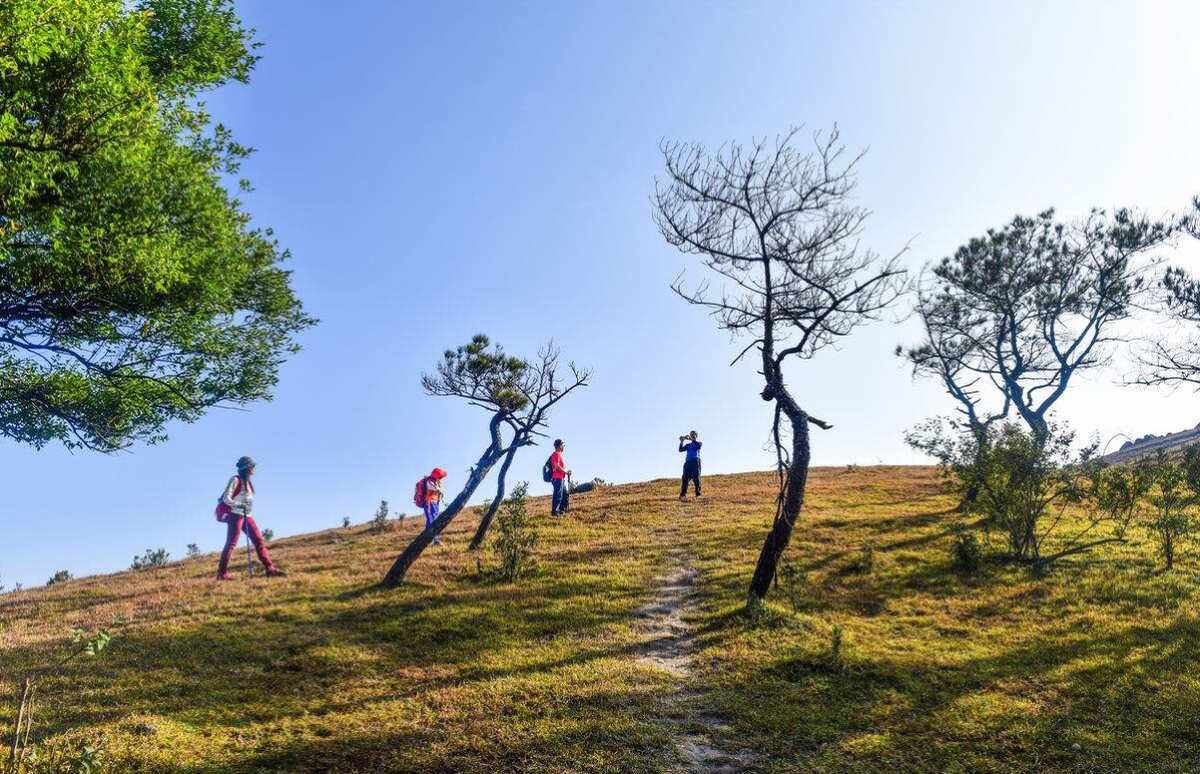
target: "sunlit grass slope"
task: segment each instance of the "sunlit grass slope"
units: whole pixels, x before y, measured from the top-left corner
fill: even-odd
[[[115,626],[111,648],[97,660],[82,660],[43,680],[34,736],[79,733],[104,740],[117,771],[252,772],[663,771],[673,763],[672,726],[661,722],[675,678],[637,661],[642,631],[637,609],[651,599],[669,551],[681,552],[698,570],[692,695],[728,723],[727,749],[752,748],[764,771],[1193,771],[1200,767],[1200,629],[1194,556],[1172,574],[1157,574],[1151,546],[1133,545],[1066,563],[1040,581],[1020,569],[989,562],[976,577],[960,577],[950,566],[950,544],[959,520],[930,468],[883,467],[814,470],[808,506],[789,556],[806,580],[797,592],[798,611],[778,593],[766,615],[751,621],[740,613],[747,579],[773,508],[770,474],[709,477],[705,501],[680,504],[673,480],[615,487],[577,497],[570,518],[551,520],[544,499],[531,502],[541,531],[539,575],[516,584],[481,583],[467,545],[475,514],[464,514],[441,548],[431,548],[397,592],[371,589],[417,525],[376,533],[359,526],[276,541],[272,550],[289,577],[216,584],[212,555],[149,571],[90,578],[0,598],[0,689],[11,695],[21,674],[48,661],[72,627]],[[829,656],[834,627],[843,635],[840,659]],[[4,703],[0,723],[11,725],[12,707]]]

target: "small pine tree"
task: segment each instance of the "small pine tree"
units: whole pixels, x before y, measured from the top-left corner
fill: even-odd
[[[135,556],[130,567],[131,570],[141,570],[164,566],[169,562],[169,553],[163,548],[153,550],[147,548],[141,557]]]
[[[189,558],[193,558],[199,556],[201,552],[197,544],[193,543],[187,544],[186,555]]]
[[[342,527],[345,528],[349,528],[351,525],[351,520],[348,516],[343,518]]]
[[[498,576],[507,581],[514,581],[531,572],[535,565],[534,549],[538,541],[538,536],[526,508],[526,501],[528,484],[523,482],[515,486],[509,497],[504,501],[497,519],[497,536],[493,549],[499,561]]]
[[[387,500],[381,500],[380,504],[375,514],[370,523],[370,529],[374,532],[380,532],[388,529],[389,506]]]

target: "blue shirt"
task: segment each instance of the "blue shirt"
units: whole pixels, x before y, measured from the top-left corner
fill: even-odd
[[[692,441],[685,444],[681,442],[679,449],[680,452],[686,452],[686,462],[695,461],[699,459],[699,452],[703,443],[697,441]]]

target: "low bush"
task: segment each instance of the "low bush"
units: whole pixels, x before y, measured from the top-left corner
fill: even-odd
[[[955,571],[965,574],[975,574],[981,569],[983,557],[982,548],[974,533],[968,532],[960,532],[955,537],[952,548],[952,566]]]
[[[163,548],[157,549],[146,549],[142,556],[135,556],[130,567],[131,570],[141,570],[164,566],[169,563],[169,553]]]
[[[523,482],[518,484],[504,501],[497,516],[496,527],[496,538],[493,544],[493,550],[498,560],[498,566],[495,571],[497,578],[506,581],[513,581],[530,573],[536,565],[534,550],[538,542],[538,535],[526,507],[528,483]]]
[[[1130,464],[1105,466],[1094,469],[1091,474],[1089,495],[1096,507],[1107,515],[1118,537],[1124,538],[1131,525],[1142,520],[1145,502],[1158,476],[1158,466],[1141,461]]]
[[[56,584],[72,580],[74,576],[66,569],[55,572],[48,580],[46,586],[52,586]]]
[[[387,500],[381,500],[380,504],[375,514],[368,524],[372,532],[378,532],[385,531],[391,527],[388,521],[389,515],[389,506]]]
[[[1155,475],[1149,499],[1153,511],[1148,523],[1149,530],[1156,541],[1167,570],[1174,569],[1180,542],[1195,530],[1196,520],[1192,511],[1197,502],[1197,496],[1189,486],[1184,467],[1161,454],[1154,467]]]

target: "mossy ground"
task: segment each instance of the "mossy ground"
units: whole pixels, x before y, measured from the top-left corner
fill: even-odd
[[[745,585],[773,510],[773,477],[765,474],[707,477],[705,500],[681,504],[673,480],[609,488],[576,498],[570,518],[551,520],[544,500],[531,501],[541,534],[538,575],[512,585],[479,582],[475,555],[465,551],[475,514],[462,514],[441,548],[431,548],[399,591],[372,589],[418,524],[377,533],[358,526],[280,540],[271,549],[289,577],[217,584],[212,555],[149,571],[91,578],[0,597],[0,690],[11,696],[21,675],[49,661],[71,627],[115,626],[111,649],[96,660],[81,660],[43,679],[34,736],[102,735],[117,771],[251,772],[268,771],[662,771],[672,764],[672,741],[661,703],[677,678],[639,662],[638,608],[652,598],[669,549],[681,549],[698,570],[691,689],[728,722],[731,748],[751,748],[764,771],[1200,771],[1200,579],[1191,556],[1170,574],[1160,572],[1151,545],[1139,542],[1074,558],[1039,580],[1021,568],[988,561],[979,574],[964,578],[949,565],[954,529],[964,526],[931,468],[815,469],[808,504],[788,556],[806,580],[794,589],[795,607],[779,591],[756,619],[743,614]],[[829,656],[834,626],[843,633],[840,659]],[[12,724],[11,702],[0,708],[2,727]]]

